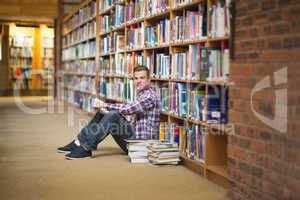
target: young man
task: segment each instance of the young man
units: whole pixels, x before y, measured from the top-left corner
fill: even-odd
[[[160,107],[160,101],[154,89],[150,87],[150,74],[148,68],[144,66],[138,66],[134,68],[134,83],[137,93],[137,100],[131,103],[125,104],[112,104],[106,103],[98,99],[95,100],[94,106],[100,108],[106,108],[109,112],[106,113],[98,112],[87,125],[80,132],[77,137],[78,138],[65,146],[58,148],[58,152],[69,153],[64,156],[68,159],[75,159],[90,158],[92,155],[92,150],[96,150],[99,143],[110,133],[118,145],[127,153],[126,143],[125,139],[158,139],[159,135]],[[127,116],[131,116],[131,121],[126,119]]]

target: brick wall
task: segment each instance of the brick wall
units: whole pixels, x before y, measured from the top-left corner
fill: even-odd
[[[236,6],[235,56],[231,64],[231,80],[235,83],[230,89],[230,121],[235,124],[235,134],[229,136],[228,155],[229,176],[232,182],[229,192],[231,199],[251,199],[256,200],[261,199],[272,200],[299,199],[300,177],[300,78],[300,0],[236,0]],[[285,130],[285,106],[287,106],[287,130]],[[266,123],[261,121],[258,117],[271,119]],[[259,90],[262,86],[262,79],[267,88]],[[287,66],[287,76],[283,73]],[[287,90],[287,98],[283,95]],[[259,89],[254,93],[254,87]]]

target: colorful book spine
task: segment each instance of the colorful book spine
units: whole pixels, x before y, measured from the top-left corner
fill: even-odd
[[[127,34],[127,42],[126,46],[128,50],[135,49],[143,48],[144,46],[144,23],[140,23],[140,24],[133,26],[132,27],[128,29]]]
[[[180,137],[180,133],[185,131],[183,126],[180,126],[174,123],[160,122],[160,131],[159,140],[164,142],[173,143],[179,144]]]
[[[64,72],[71,73],[77,73],[89,75],[95,75],[96,69],[96,64],[94,60],[75,60],[77,61],[69,62],[64,64]]]
[[[210,86],[208,87],[207,108],[207,122],[209,123],[226,124],[228,121],[228,87],[215,85],[216,86]]]
[[[181,117],[187,117],[188,111],[188,102],[187,85],[184,83],[182,83],[172,82],[170,87],[170,110],[172,114],[177,115]]]
[[[146,0],[130,0],[127,5],[126,8],[126,21],[129,21],[144,17],[145,12],[144,1]]]
[[[145,4],[146,16],[149,16],[161,13],[165,11],[166,11],[169,6],[168,4],[168,0],[145,0]]]
[[[146,27],[145,32],[145,43],[146,47],[150,47],[162,45],[167,44],[169,44],[170,38],[169,34],[170,32],[170,21],[167,19],[163,20],[162,20],[157,24],[153,26],[150,26]]]
[[[123,25],[124,24],[125,16],[125,12],[124,14],[125,8],[125,6],[117,4],[116,5],[116,9],[115,7],[116,12],[115,19],[115,27],[119,27]]]
[[[171,78],[174,79],[186,79],[187,77],[187,58],[188,52],[179,52],[172,54],[172,58],[171,73]]]
[[[154,52],[153,74],[155,78],[169,78],[170,70],[170,56],[168,54],[160,53],[156,53]]]
[[[196,125],[191,125],[193,126],[189,128],[187,127],[185,128],[184,133],[180,139],[180,149],[181,147],[180,152],[182,152],[184,156],[188,158],[193,160],[197,160],[201,162],[204,162],[205,158],[205,151],[206,147],[205,138],[205,130],[202,126]]]
[[[202,88],[197,88],[189,91],[189,95],[190,99],[189,104],[189,118],[193,119],[194,120],[205,121],[206,119],[206,103],[205,90]]]
[[[229,35],[230,30],[229,9],[229,5],[230,1],[217,1],[210,7],[208,11],[209,13],[209,23],[210,21],[208,32],[209,37],[213,38],[224,37],[227,35]]]
[[[130,53],[126,54],[126,58],[127,74],[133,74],[133,70],[136,65],[145,65],[145,59],[142,52],[136,53],[138,52],[132,52],[134,53]]]

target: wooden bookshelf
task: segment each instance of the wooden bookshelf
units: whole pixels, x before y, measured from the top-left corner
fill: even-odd
[[[104,0],[87,0],[79,6],[64,19],[65,24],[80,10],[91,4],[91,2],[96,2],[96,14],[90,18],[78,24],[76,24],[69,30],[62,34],[64,38],[93,20],[96,20],[96,25],[95,38],[86,38],[64,46],[62,50],[76,47],[81,44],[96,40],[96,54],[85,58],[78,57],[62,60],[62,63],[66,64],[85,59],[94,60],[96,65],[95,78],[96,97],[109,102],[124,103],[129,101],[123,97],[111,98],[102,94],[102,87],[109,87],[105,84],[125,84],[125,81],[132,80],[132,73],[128,67],[140,61],[145,65],[147,61],[151,64],[150,69],[152,78],[150,82],[159,87],[164,87],[168,89],[168,95],[171,96],[171,87],[175,84],[181,84],[185,85],[187,93],[187,98],[191,97],[190,91],[199,88],[204,91],[206,115],[207,111],[208,91],[210,87],[228,87],[231,83],[223,77],[211,77],[214,79],[209,80],[186,78],[187,76],[174,77],[171,73],[166,76],[154,71],[154,55],[159,54],[169,58],[170,69],[172,65],[172,56],[176,54],[190,52],[189,48],[193,45],[199,45],[200,48],[207,49],[216,49],[222,51],[227,48],[229,37],[227,31],[223,34],[213,29],[211,24],[216,23],[210,19],[211,5],[217,1],[209,0],[191,0],[181,4],[176,4],[177,0],[166,0],[167,4],[159,11],[154,11],[146,10],[146,3],[139,5],[135,8],[134,13],[128,13],[126,7],[135,1],[126,0],[122,1],[116,1],[110,5]],[[188,128],[196,125],[202,128],[205,134],[205,153],[203,163],[198,158],[190,160],[189,156],[182,155],[182,163],[191,169],[203,175],[207,178],[221,185],[226,187],[229,181],[227,173],[227,138],[230,131],[230,126],[210,123],[206,119],[198,120],[190,117],[189,108],[187,115],[179,115],[171,110],[170,101],[167,110],[161,112],[165,122],[170,123],[181,124]],[[187,35],[178,39],[173,39],[172,26],[173,21],[182,19],[187,21],[190,16],[186,17],[188,12],[198,12],[206,21],[206,26],[205,33],[200,33],[198,29],[196,37],[187,37]],[[146,28],[158,30],[159,23],[170,23],[170,29],[167,41],[163,41],[163,36],[160,36],[160,40],[152,43],[146,43]],[[136,34],[132,31],[141,31],[143,41],[136,46],[132,45],[129,41],[130,34]],[[82,73],[65,72],[65,74],[71,76],[95,76]],[[117,13],[118,6],[124,6],[123,19]],[[118,36],[120,43],[124,42],[123,47],[119,48],[117,42]],[[188,27],[183,28],[182,33],[190,31]],[[106,19],[108,19],[109,26],[105,27],[100,27],[104,24],[107,24]],[[83,95],[94,96],[91,93],[83,92]],[[112,20],[116,23],[118,18],[118,24],[111,24]],[[105,90],[111,90],[115,86],[110,85],[111,88]],[[72,88],[66,87],[65,90],[72,90]],[[153,76],[154,72],[158,73]],[[105,44],[103,40],[107,40]],[[122,40],[123,36],[125,41]],[[119,92],[124,95],[125,93]]]

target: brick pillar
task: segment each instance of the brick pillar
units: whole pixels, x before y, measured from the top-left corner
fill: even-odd
[[[232,182],[229,192],[230,199],[243,199],[290,200],[299,199],[300,177],[300,0],[236,0],[236,27],[234,45],[235,51],[234,58],[231,63],[231,79],[234,84],[230,90],[230,100],[229,104],[230,110],[230,121],[235,124],[235,134],[229,136],[228,153],[228,164],[229,176]]]

